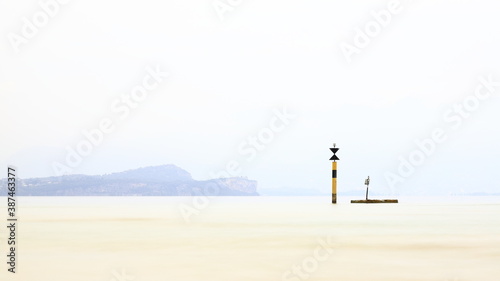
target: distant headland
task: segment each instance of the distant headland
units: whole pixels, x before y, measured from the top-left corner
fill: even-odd
[[[116,173],[101,175],[85,175],[79,174],[54,177],[19,179],[17,192],[18,196],[192,196],[201,195],[224,196],[258,196],[257,189],[257,181],[241,177],[224,178],[201,181],[194,180],[189,172],[174,165],[162,165],[140,168]],[[0,179],[0,194],[6,194],[7,179]]]

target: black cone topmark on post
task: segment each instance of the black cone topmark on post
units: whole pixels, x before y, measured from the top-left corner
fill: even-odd
[[[336,144],[334,142],[333,146],[334,147],[329,149],[333,152],[333,156],[329,159],[332,160],[333,160],[332,165],[332,204],[336,204],[337,202],[337,165],[336,160],[339,160],[339,158],[335,155],[339,148],[336,148]]]
[[[337,160],[341,160],[335,155],[336,153],[336,152],[340,149],[335,147],[336,146],[335,142],[333,145],[334,147],[329,149],[333,152],[333,156],[328,160],[333,160],[333,161]]]

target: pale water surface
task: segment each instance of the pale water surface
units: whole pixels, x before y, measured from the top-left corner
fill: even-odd
[[[329,205],[329,197],[213,197],[206,201],[199,198],[182,197],[20,197],[19,228],[18,274],[7,273],[7,265],[3,261],[0,270],[0,280],[49,281],[93,281],[232,280],[408,280],[420,281],[500,280],[500,197],[400,198],[400,204],[368,205],[349,204],[346,197],[337,205]],[[5,262],[7,229],[3,226],[0,230],[0,250]],[[0,197],[0,211],[6,219],[5,197]],[[186,222],[181,210],[197,210]]]

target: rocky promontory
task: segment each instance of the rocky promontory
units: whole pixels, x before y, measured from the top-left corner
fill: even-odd
[[[162,165],[135,169],[122,172],[102,175],[67,175],[54,177],[19,179],[16,193],[20,196],[194,196],[199,195],[222,196],[258,196],[257,189],[257,182],[243,177],[224,178],[202,181],[194,180],[190,173],[174,165]],[[0,194],[6,194],[7,180],[2,178],[0,186]]]

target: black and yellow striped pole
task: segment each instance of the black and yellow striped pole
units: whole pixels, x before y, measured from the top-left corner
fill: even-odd
[[[339,158],[335,155],[339,148],[336,148],[336,144],[334,142],[333,146],[334,147],[329,149],[333,152],[333,156],[329,159],[332,160],[333,160],[332,165],[332,204],[336,204],[337,202],[337,164],[336,160],[339,160]]]

